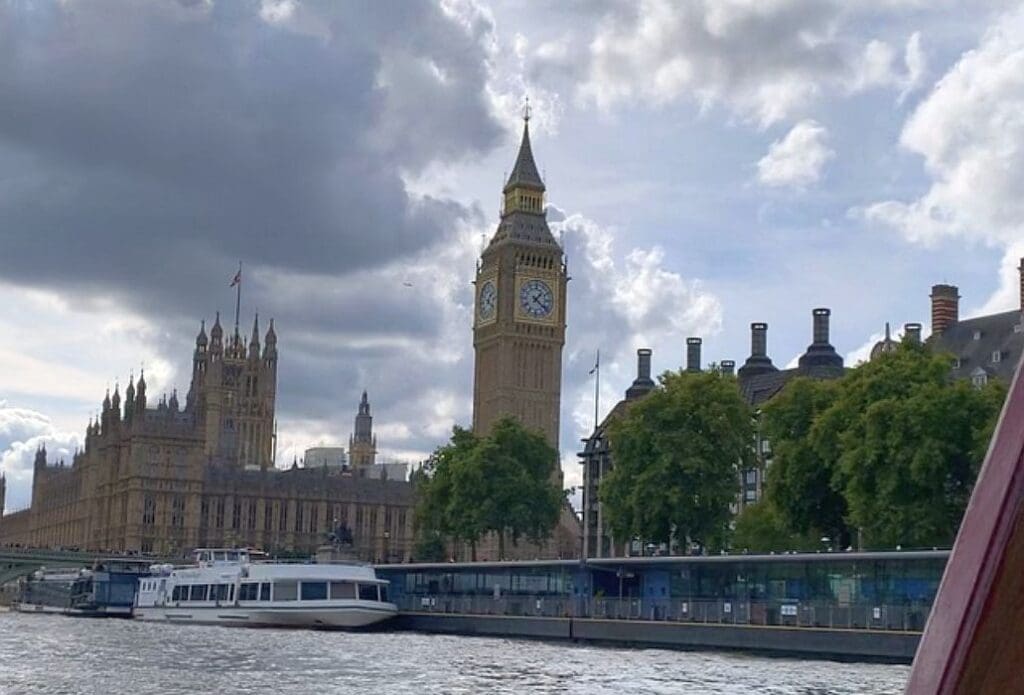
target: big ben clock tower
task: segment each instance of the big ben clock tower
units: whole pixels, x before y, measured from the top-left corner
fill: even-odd
[[[566,291],[567,277],[563,251],[548,227],[544,205],[545,189],[533,157],[529,135],[529,110],[524,113],[523,137],[514,168],[503,190],[503,204],[498,228],[480,258],[475,283],[474,349],[475,353],[473,430],[485,435],[495,421],[506,415],[514,416],[529,428],[543,433],[551,445],[558,450],[561,373],[561,358],[566,326]]]

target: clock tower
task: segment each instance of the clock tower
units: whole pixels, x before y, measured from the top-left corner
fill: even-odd
[[[480,434],[487,434],[494,422],[506,415],[514,416],[528,428],[541,432],[552,446],[558,449],[562,352],[566,325],[566,295],[567,275],[563,250],[551,233],[546,220],[545,189],[533,157],[529,134],[529,110],[524,115],[523,136],[514,168],[504,188],[501,216],[497,229],[479,260],[475,281],[474,347],[475,355],[473,429]]]

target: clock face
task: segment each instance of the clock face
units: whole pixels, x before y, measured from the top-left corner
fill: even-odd
[[[482,319],[488,319],[494,316],[496,308],[497,291],[493,282],[488,279],[483,285],[480,291],[478,307],[479,315]]]
[[[520,301],[521,307],[526,314],[535,318],[541,318],[550,315],[553,309],[553,295],[549,286],[541,280],[534,279],[523,283],[520,289]]]

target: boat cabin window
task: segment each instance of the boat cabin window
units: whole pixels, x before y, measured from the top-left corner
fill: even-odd
[[[298,586],[296,581],[280,581],[274,583],[274,592],[273,597],[275,601],[292,601],[297,600],[297,592]]]
[[[221,601],[230,601],[229,588],[230,585],[224,584],[217,585],[211,585],[211,590],[216,589],[216,600]],[[211,599],[214,597],[211,591]]]
[[[261,583],[260,588],[259,601],[271,601],[271,583]]]
[[[186,587],[181,585],[177,585],[173,587],[172,594],[172,601],[178,601],[185,600],[187,597]]]
[[[193,601],[203,601],[207,600],[207,585],[200,585],[191,585],[188,596],[188,600]]]
[[[258,600],[259,584],[254,582],[249,582],[240,584],[238,594],[240,601],[254,601]]]
[[[303,581],[301,584],[301,600],[327,600],[327,582],[311,582]]]
[[[354,599],[356,596],[354,583],[349,582],[332,581],[334,582],[330,582],[330,593],[332,599]]]
[[[359,599],[366,601],[377,601],[378,599],[377,585],[371,584],[360,584],[358,587]]]
[[[378,585],[379,593],[379,600],[383,602],[387,602],[388,600],[387,585]]]

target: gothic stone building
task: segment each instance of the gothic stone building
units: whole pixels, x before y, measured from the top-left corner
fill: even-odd
[[[548,227],[544,202],[545,188],[532,154],[527,113],[521,143],[513,170],[503,190],[503,207],[498,228],[480,257],[475,280],[476,306],[473,330],[475,355],[473,403],[473,431],[485,435],[502,416],[514,416],[527,427],[543,434],[557,451],[559,441],[562,349],[565,341],[567,272],[563,251]],[[509,559],[544,557],[579,557],[579,523],[567,500],[552,538],[540,547],[523,543],[505,550]],[[497,559],[496,542],[491,538],[479,548],[478,556]],[[554,461],[553,477],[562,485],[561,467]]]
[[[278,353],[273,321],[261,344],[257,319],[247,346],[237,331],[226,340],[218,317],[208,337],[203,326],[196,340],[190,389],[182,405],[176,393],[152,406],[148,399],[144,375],[126,388],[123,401],[118,388],[104,399],[100,418],[87,426],[85,444],[69,464],[48,461],[46,449],[39,449],[35,460],[31,507],[0,519],[0,542],[41,547],[60,546],[102,551],[126,551],[178,555],[198,546],[250,546],[281,553],[308,553],[322,543],[326,533],[343,523],[353,532],[357,553],[365,560],[407,559],[412,546],[412,489],[407,482],[372,479],[339,471],[274,467],[274,418]]]

